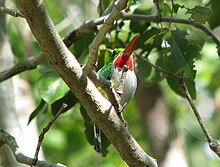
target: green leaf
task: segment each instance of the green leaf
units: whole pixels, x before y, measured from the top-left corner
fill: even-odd
[[[71,46],[70,49],[74,54],[77,58],[84,55],[88,55],[88,47],[90,43],[91,43],[94,38],[94,35],[92,34],[86,34],[84,35]]]
[[[170,35],[167,39],[168,42],[171,47],[170,50],[170,52],[165,55],[164,58],[165,63],[170,72],[180,76],[181,77],[188,78],[192,80],[194,80],[196,71],[194,69],[194,62],[199,59],[201,58],[200,50],[201,50],[200,46],[198,45],[188,43],[187,39],[186,38],[187,33],[185,31],[177,30],[179,29],[172,31],[170,31],[169,35]]]
[[[219,11],[220,1],[218,0],[212,0],[210,1],[211,3],[211,10],[212,12],[209,18],[209,22],[211,29],[213,29],[218,26],[220,25],[220,16],[219,18],[220,14],[220,9]]]
[[[145,30],[150,26],[150,22],[142,21],[138,21],[132,20],[130,23],[130,30],[131,28],[132,32],[137,33],[143,32]],[[134,14],[142,14],[149,15],[151,12],[151,8],[149,6],[145,6],[141,5],[141,6],[135,9],[133,13]]]
[[[191,18],[196,22],[202,24],[206,22],[206,20],[207,22],[211,14],[211,12],[209,8],[200,6],[195,6],[194,8],[190,9],[187,10],[186,14],[191,14]]]
[[[112,62],[113,62],[114,57],[116,54],[117,53],[112,51],[114,50],[108,49],[102,49],[98,51],[98,55],[99,59],[97,60],[99,60],[98,65],[98,69],[99,69],[104,66],[104,65],[109,63]]]
[[[144,44],[146,45],[150,44],[151,46],[154,42],[156,38],[157,40],[157,38],[162,36],[168,32],[168,29],[166,28],[162,28],[164,29],[159,29],[156,34],[155,34],[147,40]]]
[[[143,52],[147,51],[149,54],[152,50],[152,49],[156,48],[160,49],[161,47],[162,39],[163,35],[155,35],[159,33],[160,33],[161,30],[154,27],[153,27],[150,29],[145,31],[140,34],[140,38],[137,44],[136,43],[136,48],[140,48],[144,51]],[[153,37],[154,38],[153,41],[153,43],[146,45],[144,43],[151,38]]]
[[[37,107],[31,114],[29,118],[27,126],[28,125],[29,125],[32,120],[42,111],[43,112],[47,106],[47,104],[42,98],[40,102],[40,103]]]
[[[136,67],[137,73],[137,75],[140,79],[144,85],[148,85],[149,83],[149,77],[152,70],[152,67],[143,60],[139,58],[138,57],[136,62],[137,64],[137,69]]]
[[[151,86],[156,83],[162,80],[167,76],[159,70],[157,69],[156,69],[150,65],[148,65],[147,62],[141,62],[146,64],[146,66],[150,66],[145,68],[141,70],[148,70],[147,69],[151,67],[151,68],[148,72],[150,72],[150,74],[148,74],[147,71],[145,71],[145,75],[144,73],[140,74],[139,72],[139,68],[138,67],[138,71],[137,74],[140,79],[141,79],[142,83],[146,86]],[[156,65],[164,69],[167,69],[164,66],[164,62],[160,56],[156,61]],[[145,67],[143,65],[142,67],[140,67],[140,68]]]
[[[111,2],[111,0],[99,0],[99,4],[98,5],[97,10],[99,14],[100,17],[107,8]]]
[[[179,81],[178,81],[175,79],[169,76],[167,76],[167,82],[170,88],[177,94],[183,97],[185,97],[183,93],[181,87],[180,89],[180,85]],[[196,99],[196,94],[195,81],[187,79],[184,79],[184,81],[191,97],[193,98],[191,99]]]
[[[91,121],[85,109],[81,106],[80,109],[80,111],[82,115],[84,120],[85,132],[86,137],[88,141],[91,145],[95,146],[94,139],[94,132],[93,128],[94,124]],[[110,144],[111,144],[107,138],[104,133],[101,134],[102,148],[102,156],[106,156],[108,152],[108,150],[107,150]]]
[[[39,72],[42,74],[43,74],[54,71],[54,69],[49,65],[48,61],[45,61],[41,63],[38,67]]]
[[[60,109],[61,108],[63,103],[67,104],[67,106],[64,110],[63,112],[65,112],[69,110],[71,108],[76,104],[78,103],[78,100],[70,90],[63,96],[63,97],[51,104],[51,110],[53,114],[53,115],[57,115],[56,114]]]
[[[57,73],[53,72],[49,72],[47,73],[46,73],[39,79],[38,84],[38,90],[39,94],[43,100],[50,104],[54,103],[56,101],[65,95],[65,94],[69,89],[68,87],[60,77]]]
[[[188,90],[190,95],[191,95],[192,99],[196,99],[196,88],[194,79],[193,81],[187,78],[184,78],[184,81]]]
[[[169,86],[175,93],[183,97],[184,97],[184,95],[180,87],[179,81],[169,76],[168,75],[166,79]]]

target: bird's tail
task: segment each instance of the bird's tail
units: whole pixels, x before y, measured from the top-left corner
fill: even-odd
[[[101,139],[101,131],[94,123],[94,138],[95,150],[100,153],[101,153],[102,146]]]

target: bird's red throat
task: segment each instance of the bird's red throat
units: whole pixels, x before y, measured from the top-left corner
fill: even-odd
[[[118,68],[123,68],[124,65],[128,66],[128,70],[129,70],[133,71],[134,69],[133,63],[133,59],[132,56],[123,56],[122,53],[117,57],[116,58],[114,61],[114,66]]]

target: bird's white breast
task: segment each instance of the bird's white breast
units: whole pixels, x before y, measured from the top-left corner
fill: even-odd
[[[135,74],[134,71],[128,70],[126,76],[124,85],[123,92],[121,99],[120,104],[124,107],[133,96],[136,90],[137,86],[137,79]],[[114,68],[113,77],[114,83],[115,81],[117,86],[118,86],[121,79],[122,73],[122,69],[118,68]]]

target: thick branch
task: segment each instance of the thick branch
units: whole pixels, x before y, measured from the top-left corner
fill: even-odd
[[[24,164],[31,165],[32,165],[32,164],[34,160],[34,159],[31,158],[24,155],[20,150],[14,137],[9,134],[5,131],[4,130],[0,130],[0,142],[1,144],[3,143],[8,145],[13,153],[17,161]],[[39,159],[36,163],[36,166],[39,167],[65,167],[65,165],[59,164],[51,164],[45,161],[40,161]],[[0,145],[1,146],[3,145]]]
[[[132,136],[124,125],[124,122],[121,121],[116,112],[109,101],[104,98],[97,89],[90,79],[84,75],[82,69],[76,59],[66,47],[55,29],[53,24],[44,6],[43,1],[31,0],[17,0],[17,5],[22,14],[24,15],[27,20],[31,29],[47,59],[52,66],[63,79],[80,102],[87,111],[89,116],[94,123],[97,124],[108,137],[109,139],[129,166],[139,166],[156,167],[157,165],[156,161],[145,153]]]

